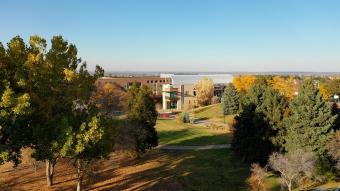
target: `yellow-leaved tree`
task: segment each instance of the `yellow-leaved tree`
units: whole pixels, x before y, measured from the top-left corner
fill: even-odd
[[[324,101],[327,101],[330,97],[332,95],[328,90],[325,85],[326,84],[320,84],[319,89],[320,92]]]
[[[292,100],[295,96],[298,89],[298,84],[296,80],[291,76],[287,78],[286,78],[279,76],[274,76],[270,81],[269,79],[269,84],[275,89],[277,90],[284,96],[290,100]]]
[[[204,78],[202,78],[195,87],[197,91],[197,101],[199,105],[203,106],[211,104],[211,101],[214,95],[214,85],[212,80],[206,77]]]
[[[255,82],[256,81],[256,77],[253,75],[244,75],[242,76],[237,76],[233,77],[232,83],[236,89],[239,93],[246,93]]]

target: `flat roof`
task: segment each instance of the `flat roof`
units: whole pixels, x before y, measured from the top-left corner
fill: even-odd
[[[234,75],[228,74],[186,74],[182,75],[172,74],[161,74],[162,77],[167,77],[171,78],[173,86],[174,85],[190,85],[197,84],[201,79],[206,77],[212,80],[213,80],[214,84],[224,84],[231,83]]]

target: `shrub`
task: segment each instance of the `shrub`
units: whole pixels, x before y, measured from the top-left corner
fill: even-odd
[[[183,112],[179,114],[176,116],[176,121],[180,123],[190,123],[190,119],[189,114],[188,112]]]
[[[259,164],[255,163],[254,162],[251,166],[251,175],[248,179],[248,181],[250,188],[251,191],[266,191],[267,189],[267,187],[265,183],[266,173],[266,168],[262,168]]]

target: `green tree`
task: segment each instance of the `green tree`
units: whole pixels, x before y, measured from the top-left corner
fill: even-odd
[[[256,112],[256,106],[253,104],[251,104],[246,107],[243,110],[239,115],[235,117],[236,121],[235,130],[233,135],[232,144],[232,149],[237,156],[241,158],[243,162],[252,163],[257,162],[263,165],[266,163],[268,157],[271,153],[273,151],[274,147],[267,134],[271,130],[269,124],[265,121],[262,113]]]
[[[17,36],[12,39],[7,45],[7,50],[0,42],[0,165],[6,161],[12,161],[17,165],[20,161],[20,150],[22,146],[29,145],[29,138],[31,132],[26,122],[29,118],[31,110],[30,97],[26,90],[27,82],[27,77],[25,63],[25,58],[26,60],[28,50],[25,44],[21,38]]]
[[[258,83],[250,88],[243,100],[244,101],[242,111],[239,115],[235,117],[236,121],[235,129],[232,144],[233,149],[237,155],[239,155],[246,162],[258,162],[265,165],[269,155],[275,150],[280,149],[284,133],[285,132],[281,121],[283,120],[286,108],[287,108],[287,102],[277,91],[263,83]]]
[[[75,111],[69,126],[67,137],[65,142],[60,151],[60,155],[65,158],[68,158],[73,161],[73,164],[77,171],[77,191],[82,191],[82,184],[84,177],[88,170],[90,165],[94,162],[99,159],[107,158],[113,150],[114,142],[115,130],[115,126],[112,120],[104,118],[98,115],[96,115],[98,112],[92,109],[88,109],[88,108],[92,106],[88,105],[87,109],[83,109],[79,109]]]
[[[337,116],[336,115],[332,115],[330,107],[327,106],[318,90],[311,81],[306,81],[303,85],[300,91],[298,96],[291,102],[290,106],[291,114],[285,123],[287,134],[285,138],[285,149],[290,152],[299,149],[304,149],[308,151],[317,153],[320,155],[324,154],[325,150],[325,145],[331,133]]]
[[[75,45],[69,43],[60,36],[53,37],[51,41],[51,47],[46,53],[46,44],[45,40],[38,36],[32,36],[30,39],[29,53],[26,62],[29,78],[27,85],[27,89],[31,97],[32,113],[30,122],[30,126],[33,129],[32,146],[36,152],[32,155],[38,160],[46,161],[46,174],[48,187],[53,184],[54,167],[58,160],[61,156],[60,151],[67,140],[69,131],[70,119],[75,109],[82,107],[87,104],[95,88],[94,82],[103,72],[101,68],[97,67],[94,76],[87,71],[86,66],[77,56],[77,50]]]
[[[156,123],[158,113],[155,108],[155,101],[151,98],[152,94],[146,86],[139,87],[135,86],[130,87],[127,93],[126,98],[124,102],[124,106],[126,115],[129,122],[129,126],[133,125],[133,129],[130,133],[134,140],[134,145],[135,143],[134,150],[138,156],[146,151],[146,149],[150,149],[158,145],[158,140],[157,133],[154,127]]]
[[[221,102],[222,102],[222,108],[224,116],[227,115],[231,115],[236,114],[239,110],[240,107],[239,100],[240,99],[237,91],[235,87],[231,84],[232,83],[228,84],[224,91]]]

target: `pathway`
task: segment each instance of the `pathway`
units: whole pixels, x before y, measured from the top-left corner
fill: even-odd
[[[198,146],[194,146],[176,145],[160,145],[156,148],[163,150],[207,150],[220,149],[224,149],[229,148],[232,146],[229,144],[221,144],[217,145],[210,145]]]

